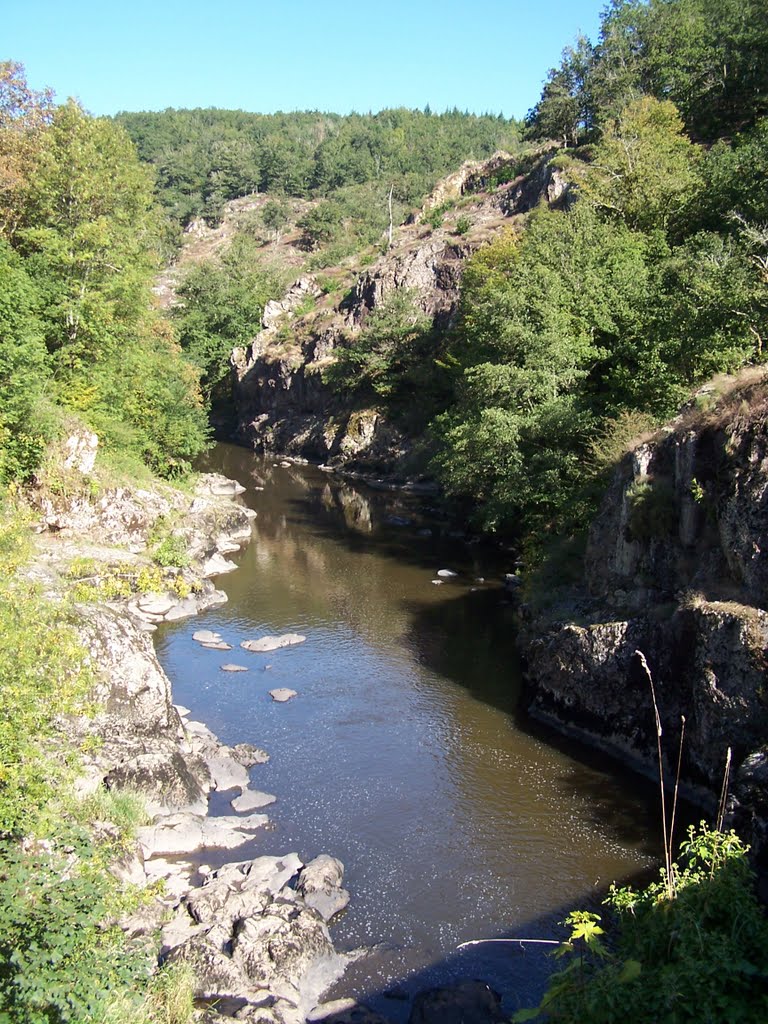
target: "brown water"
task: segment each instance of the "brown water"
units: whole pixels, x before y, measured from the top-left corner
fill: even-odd
[[[242,499],[258,512],[251,544],[237,559],[240,570],[217,581],[230,603],[204,616],[163,628],[157,635],[158,654],[173,682],[175,698],[227,742],[248,741],[267,748],[271,761],[253,769],[253,785],[279,797],[270,811],[272,826],[246,854],[298,852],[305,861],[324,851],[342,859],[353,902],[332,930],[338,948],[378,946],[376,953],[352,966],[335,994],[357,993],[395,1020],[408,1014],[404,993],[459,977],[482,977],[503,993],[510,1011],[535,999],[549,966],[543,947],[490,944],[456,952],[461,941],[502,936],[561,937],[557,924],[571,906],[584,905],[609,883],[636,875],[653,864],[657,826],[653,791],[648,785],[528,722],[517,711],[520,687],[512,614],[500,582],[511,567],[500,553],[457,537],[420,500],[350,485],[311,467],[283,467],[233,446],[219,445],[206,466],[239,480],[247,489]],[[307,635],[306,643],[265,656],[236,649],[242,639],[291,631]],[[217,629],[236,648],[230,652],[205,651],[190,639],[195,628]],[[289,704],[274,704],[267,691],[285,685],[299,692]],[[248,673],[226,674],[219,667],[229,660],[249,666]],[[439,587],[431,582],[442,567],[459,574]],[[221,812],[230,811],[223,797],[216,796]]]

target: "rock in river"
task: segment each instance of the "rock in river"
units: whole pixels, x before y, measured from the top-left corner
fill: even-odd
[[[264,653],[305,642],[306,637],[295,633],[289,633],[278,636],[265,636],[255,640],[251,640],[243,641],[240,646],[245,649],[254,652]]]
[[[274,701],[279,702],[286,702],[297,695],[297,692],[288,688],[277,688],[270,691],[269,692]]]

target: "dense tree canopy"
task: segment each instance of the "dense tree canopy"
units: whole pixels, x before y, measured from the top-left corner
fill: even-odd
[[[123,129],[110,120],[90,118],[74,101],[55,107],[50,93],[29,91],[19,64],[0,63],[0,355],[3,407],[0,416],[0,474],[4,477],[23,476],[34,469],[56,417],[50,411],[56,407],[72,410],[98,429],[106,446],[130,450],[161,473],[175,472],[205,445],[207,430],[195,372],[183,359],[178,345],[152,310],[151,287],[157,267],[155,248],[158,220],[154,209],[153,180]]]
[[[562,138],[568,146],[618,116],[628,103],[644,94],[676,104],[688,132],[698,141],[710,141],[751,127],[768,112],[768,6],[761,0],[613,0],[603,13],[599,43],[592,49],[579,40],[576,46],[565,50],[559,67],[551,71],[540,100],[528,116],[528,132],[534,137]]]
[[[266,115],[224,110],[168,110],[162,112],[122,113],[117,118],[134,141],[142,159],[156,166],[159,201],[181,224],[200,214],[215,221],[224,201],[255,191],[287,194],[293,196],[325,195],[345,186],[415,177],[420,180],[420,191],[427,190],[440,174],[452,170],[465,159],[486,157],[499,148],[516,148],[519,134],[516,121],[490,115],[477,116],[453,110],[440,115],[398,108],[373,114],[344,116],[314,112]]]

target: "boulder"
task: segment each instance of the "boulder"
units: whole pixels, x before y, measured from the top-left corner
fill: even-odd
[[[231,801],[231,805],[235,811],[240,813],[252,811],[270,805],[276,801],[276,796],[262,792],[249,790],[247,788],[242,791],[241,795]]]
[[[203,814],[207,811],[207,796],[209,787],[207,771],[197,763],[196,759],[185,758],[179,750],[162,748],[155,753],[144,753],[129,757],[113,767],[104,777],[104,785],[111,790],[129,790],[142,795],[151,814],[186,809]]]
[[[349,892],[342,888],[343,874],[343,865],[339,860],[323,853],[306,865],[300,873],[296,891],[303,897],[305,904],[317,911],[324,920],[328,921],[348,905],[350,898]]]

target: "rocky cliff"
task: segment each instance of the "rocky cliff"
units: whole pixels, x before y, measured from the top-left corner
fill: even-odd
[[[760,852],[764,867],[768,856],[768,712],[766,665],[768,624],[768,379],[760,369],[710,387],[668,428],[636,445],[619,464],[589,534],[583,581],[562,621],[535,621],[527,632],[526,651],[532,713],[651,770],[656,757],[656,728],[649,684],[636,651],[642,651],[652,671],[662,725],[668,779],[673,779],[684,718],[683,779],[702,800],[713,803],[722,786],[728,748],[732,751],[730,807],[732,818]]]
[[[280,304],[272,304],[266,309],[262,331],[247,348],[235,349],[232,359],[238,440],[254,448],[301,456],[328,464],[370,472],[407,475],[413,441],[377,407],[363,406],[333,392],[323,381],[323,372],[334,360],[338,347],[353,344],[371,312],[396,290],[407,289],[438,330],[446,328],[456,314],[463,266],[467,258],[503,228],[516,225],[522,216],[542,200],[555,204],[565,201],[566,185],[546,154],[534,159],[528,172],[514,176],[513,159],[499,153],[484,164],[470,164],[440,184],[420,215],[399,228],[390,248],[358,276],[350,291],[336,302],[323,302],[315,279],[307,275],[297,281]],[[445,210],[442,224],[436,227],[425,219],[430,209]],[[513,180],[497,184],[507,172]],[[316,307],[302,313],[314,300]]]

